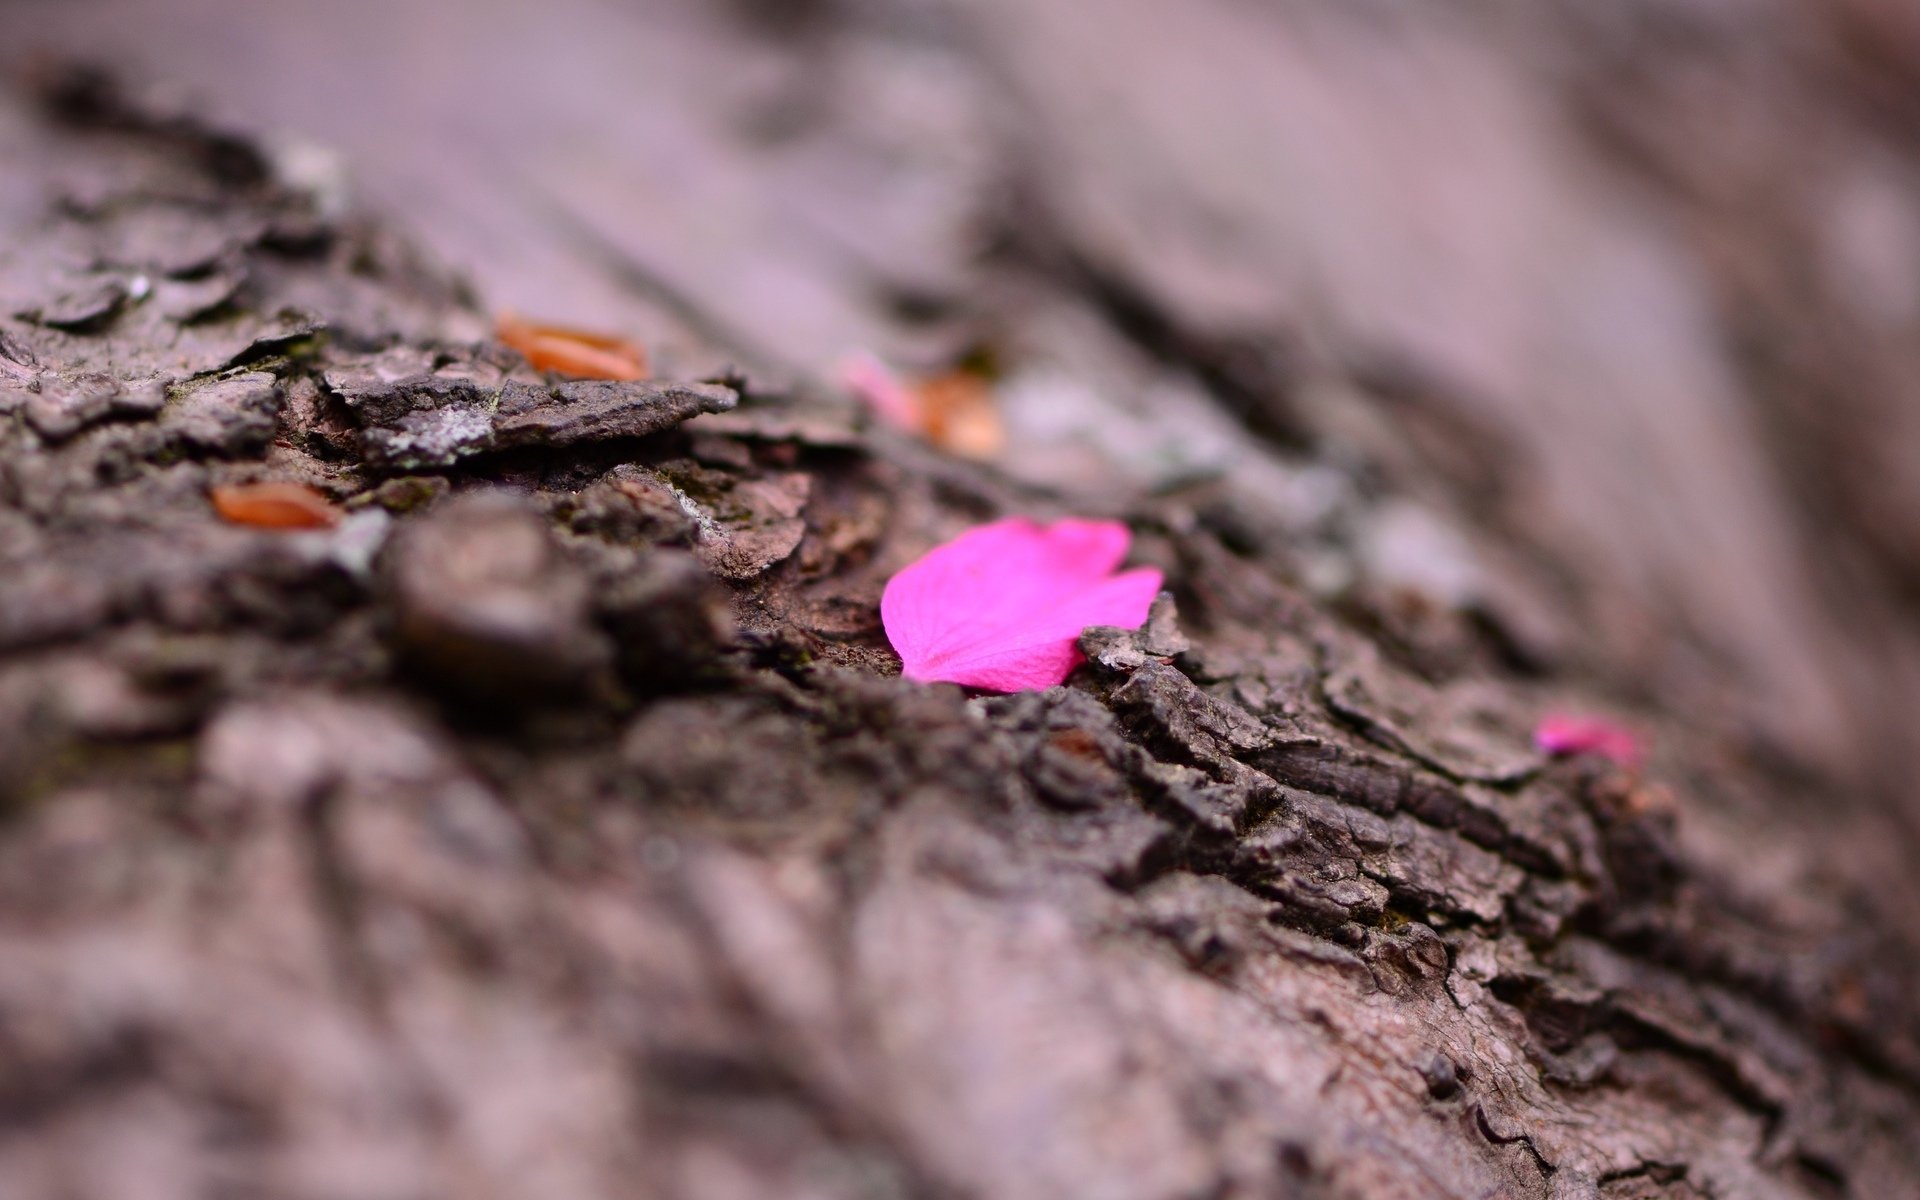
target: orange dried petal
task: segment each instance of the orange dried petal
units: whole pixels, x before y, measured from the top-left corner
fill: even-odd
[[[990,459],[1001,453],[1006,445],[1006,431],[987,381],[972,372],[958,371],[923,381],[916,389],[927,438],[938,446],[960,455],[977,459]]]
[[[260,482],[219,486],[210,489],[209,497],[218,514],[231,523],[266,528],[297,529],[331,528],[341,520],[340,510],[317,491],[304,485],[284,482]]]
[[[635,344],[618,336],[559,326],[527,322],[511,314],[501,314],[496,325],[496,339],[519,352],[536,370],[550,371],[575,378],[633,381],[647,378],[648,364],[645,352]]]

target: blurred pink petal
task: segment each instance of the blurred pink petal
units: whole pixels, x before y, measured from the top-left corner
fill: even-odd
[[[1556,756],[1595,754],[1625,766],[1639,765],[1643,751],[1635,735],[1621,726],[1603,718],[1563,714],[1552,714],[1542,719],[1534,731],[1534,744],[1541,752]]]
[[[1086,627],[1100,625],[1136,628],[1144,622],[1163,579],[1157,568],[1141,568],[1113,575],[1129,549],[1130,531],[1118,522],[1063,520],[1045,527],[1025,518],[1010,518],[974,529],[933,550],[895,575],[882,593],[881,612],[886,635],[903,660],[903,676],[921,682],[946,681],[1000,693],[1042,689],[1059,684],[1082,659],[1075,642]]]
[[[879,360],[867,352],[858,352],[843,359],[838,368],[840,382],[879,417],[900,428],[912,432],[921,432],[924,424],[921,404],[912,392]]]

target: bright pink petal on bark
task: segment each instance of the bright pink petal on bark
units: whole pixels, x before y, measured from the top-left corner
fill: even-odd
[[[895,575],[885,587],[880,609],[886,634],[903,661],[903,676],[921,682],[945,681],[997,692],[1043,689],[1059,684],[1082,659],[1075,642],[1086,627],[1101,625],[1135,628],[1144,622],[1163,579],[1157,568],[1141,568],[1113,575],[1128,551],[1131,532],[1118,522],[1063,520],[1045,527],[1025,518],[1010,518],[974,529],[938,547]]]
[[[1553,714],[1542,719],[1534,731],[1534,744],[1541,752],[1556,756],[1595,754],[1625,766],[1637,766],[1642,758],[1642,749],[1638,739],[1632,732],[1606,719],[1566,714]]]

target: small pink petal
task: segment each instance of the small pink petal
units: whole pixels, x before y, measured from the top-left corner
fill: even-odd
[[[921,404],[914,394],[879,360],[869,353],[857,352],[842,360],[838,369],[839,382],[880,417],[899,428],[912,432],[921,432],[924,424]]]
[[[1063,520],[1045,527],[1025,518],[1010,518],[976,528],[936,548],[895,575],[885,587],[880,609],[887,637],[903,661],[903,676],[921,682],[946,681],[1000,693],[1042,689],[1060,684],[1082,658],[1075,643],[1085,629],[1096,624],[1135,629],[1143,623],[1163,581],[1160,570],[1145,567],[1113,575],[1129,549],[1130,531],[1118,522]]]
[[[1534,731],[1534,744],[1541,752],[1556,756],[1595,754],[1624,766],[1637,766],[1642,758],[1642,749],[1636,735],[1621,726],[1605,719],[1566,714],[1552,714],[1542,719]]]

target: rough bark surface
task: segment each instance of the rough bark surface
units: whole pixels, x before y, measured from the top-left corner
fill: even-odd
[[[468,291],[379,226],[335,213],[254,143],[81,74],[56,78],[45,111],[0,99],[0,108],[0,912],[0,1196],[1209,1198],[1920,1196],[1920,960],[1909,826],[1887,769],[1821,770],[1838,734],[1799,740],[1748,718],[1675,704],[1738,689],[1706,652],[1638,690],[1593,690],[1636,669],[1639,629],[1583,631],[1560,603],[1591,567],[1556,561],[1504,499],[1471,488],[1503,436],[1394,363],[1353,365],[1376,398],[1330,411],[1381,461],[1356,468],[1222,301],[1246,293],[1176,257],[1122,273],[1055,231],[1103,228],[1027,210],[987,283],[1086,371],[1179,369],[1169,411],[1230,411],[1259,433],[1215,471],[1113,468],[1155,437],[1150,420],[1097,461],[982,468],[872,426],[841,398],[758,371],[638,384],[553,384],[494,344]],[[1142,632],[1090,631],[1087,664],[1062,689],[999,699],[899,681],[875,611],[887,575],[968,524],[1012,512],[1122,516],[1171,591]],[[1542,710],[1562,704],[1622,708],[1661,733],[1647,772],[1535,756],[1527,735]],[[294,533],[222,523],[206,489],[261,477],[309,482],[348,509],[336,529]],[[1408,496],[1437,479],[1428,498],[1473,531],[1469,555]],[[1032,184],[1051,203],[1096,199],[1057,178]],[[1897,575],[1897,547],[1860,569]]]

